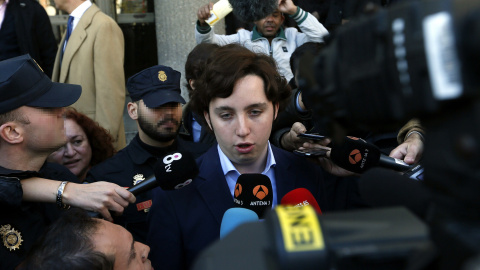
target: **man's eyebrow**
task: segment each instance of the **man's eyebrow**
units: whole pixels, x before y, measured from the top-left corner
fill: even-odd
[[[132,237],[132,242],[130,251],[130,255],[128,261],[128,265],[136,258],[136,254],[134,245],[135,241]]]
[[[233,108],[228,106],[222,106],[214,108],[214,112],[217,113],[224,111],[233,110]]]
[[[244,110],[247,110],[255,108],[259,108],[263,109],[269,106],[268,105],[268,104],[263,102],[261,103],[257,103],[251,104],[244,108]],[[214,112],[218,113],[224,111],[234,110],[232,107],[228,106],[221,106],[214,109]]]
[[[246,107],[245,109],[249,110],[247,109],[259,108],[263,109],[268,107],[267,103],[254,103],[256,104],[252,104]]]

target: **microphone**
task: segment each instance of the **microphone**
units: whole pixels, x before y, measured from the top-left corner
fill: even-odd
[[[177,151],[168,154],[158,160],[154,166],[154,175],[127,189],[129,191],[136,196],[159,186],[164,190],[170,190],[179,189],[184,187],[191,183],[198,173],[199,171],[194,158],[189,152]],[[100,218],[101,216],[99,212],[88,211],[88,215],[95,218]]]
[[[289,192],[283,197],[281,201],[281,205],[292,205],[295,207],[302,207],[306,205],[310,205],[314,208],[317,213],[318,214],[322,214],[322,212],[316,200],[310,191],[304,188],[298,188]]]
[[[254,211],[244,208],[229,208],[224,214],[221,225],[220,230],[220,240],[227,235],[233,230],[242,224],[249,222],[259,221],[258,215]]]
[[[229,0],[230,3],[233,9],[233,13],[241,20],[245,22],[252,22],[260,20],[266,17],[274,12],[278,7],[278,0]]]
[[[380,207],[403,206],[407,208],[418,216],[421,217],[425,217],[432,197],[431,191],[420,182],[399,174],[399,173],[381,168],[374,168],[361,176],[358,183],[359,185],[359,192],[363,200],[368,204],[375,207]]]
[[[162,158],[158,159],[154,166],[154,176],[147,179],[134,186],[126,189],[135,195],[137,195],[159,186],[164,190],[168,190],[179,189],[191,183],[198,173],[198,168],[194,158],[189,152],[183,152],[177,151],[168,154]]]
[[[260,174],[243,174],[238,177],[235,188],[234,193],[234,203],[240,207],[249,209],[253,211],[257,214],[259,218],[263,218],[267,210],[271,209],[273,201],[273,197],[272,186],[270,179],[266,175]]]
[[[362,139],[348,136],[341,145],[333,145],[330,157],[334,163],[343,168],[352,172],[359,173],[363,173],[370,168],[378,166],[398,171],[405,171],[411,168],[411,166],[398,159],[395,159],[381,153],[381,152],[375,145],[368,143]]]

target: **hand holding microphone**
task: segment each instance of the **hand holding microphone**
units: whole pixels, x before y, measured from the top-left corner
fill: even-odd
[[[368,143],[362,139],[347,136],[342,144],[332,146],[332,150],[330,154],[331,160],[337,165],[349,171],[357,173],[362,173],[374,167],[382,167],[398,171],[406,171],[412,167],[400,160],[384,155],[375,145]]]

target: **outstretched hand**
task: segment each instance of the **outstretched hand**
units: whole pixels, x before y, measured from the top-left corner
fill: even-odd
[[[136,199],[132,193],[114,183],[106,182],[96,182],[88,184],[81,184],[69,183],[65,188],[63,196],[63,202],[69,205],[100,213],[107,221],[114,221],[109,211],[110,210],[119,214],[123,213],[124,208],[128,206],[130,203],[134,203]]]

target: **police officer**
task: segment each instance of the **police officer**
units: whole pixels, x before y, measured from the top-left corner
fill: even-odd
[[[77,179],[68,169],[60,165],[46,162],[47,156],[67,142],[64,130],[64,107],[72,104],[81,96],[81,87],[77,85],[54,83],[48,78],[28,54],[0,62],[0,269],[14,269],[25,257],[32,245],[50,223],[58,218],[59,214],[70,205],[90,209],[95,209],[99,212],[111,210],[123,211],[123,206],[113,207],[116,203],[127,205],[128,201],[134,202],[134,195],[117,185],[101,182],[90,185],[74,183]],[[37,177],[53,179],[62,181],[43,179]],[[103,192],[110,193],[106,197]],[[109,206],[103,205],[102,200]]]
[[[195,158],[206,150],[192,142],[188,142],[178,137],[178,131],[181,125],[182,113],[181,104],[186,104],[181,95],[180,84],[181,73],[166,66],[159,65],[141,71],[127,80],[127,87],[132,101],[127,104],[128,115],[137,122],[138,133],[126,148],[119,151],[116,155],[91,169],[86,178],[87,182],[100,181],[109,181],[124,187],[131,187],[154,175],[154,165],[158,158],[162,158],[167,154],[174,151],[189,151]],[[152,203],[152,192],[148,191],[137,196],[136,204],[128,206],[121,217],[114,217],[116,223],[123,226],[133,234],[134,240],[145,243],[148,230],[146,220],[148,211]]]

